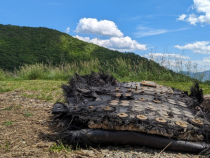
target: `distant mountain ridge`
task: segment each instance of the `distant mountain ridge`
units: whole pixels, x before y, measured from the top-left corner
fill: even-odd
[[[181,73],[190,77],[193,78],[203,81],[205,81],[210,80],[210,70],[206,70],[208,71],[198,72],[193,73],[195,72],[187,72],[185,71],[181,72]]]

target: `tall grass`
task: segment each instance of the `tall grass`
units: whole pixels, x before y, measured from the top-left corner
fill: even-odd
[[[93,59],[89,61],[85,61],[70,63],[63,62],[55,66],[49,63],[49,64],[38,63],[33,65],[24,65],[20,67],[12,73],[5,72],[0,69],[0,80],[16,79],[17,80],[34,80],[38,79],[47,80],[68,80],[70,76],[74,75],[75,72],[82,75],[88,74],[92,71],[96,71],[96,72],[100,69],[110,73],[120,81],[133,81],[146,80],[167,81],[171,81],[188,82],[193,80],[181,72],[186,69],[182,69],[190,65],[184,65],[183,62],[177,60],[177,62],[173,65],[164,58],[160,59],[150,58],[149,62],[144,60],[136,62],[128,59],[117,58],[119,59],[114,59],[110,61],[102,62],[97,59]],[[158,63],[162,66],[158,66],[157,62]]]
[[[27,80],[45,79],[48,80],[66,80],[75,73],[75,72],[83,75],[91,72],[91,70],[96,71],[97,71],[97,67],[99,67],[99,63],[101,63],[96,59],[94,59],[94,60],[82,62],[74,63],[70,64],[66,63],[61,63],[60,65],[54,66],[50,64],[36,63],[38,64],[30,65],[25,65],[20,67],[19,70],[16,70],[15,73],[17,77],[16,78]]]
[[[166,67],[167,69],[172,70],[177,73],[185,75],[197,80],[202,81],[206,80],[207,79],[203,77],[206,76],[209,78],[210,74],[207,74],[209,73],[205,71],[205,66],[201,68],[202,67],[199,67],[198,63],[194,62],[189,59],[190,58],[184,55],[185,54],[180,55],[176,54],[162,54],[158,56],[155,55],[161,53],[150,53],[149,58],[154,61],[158,63],[162,66]]]
[[[1,68],[0,71],[0,80],[4,80],[5,78],[5,74],[3,70]]]

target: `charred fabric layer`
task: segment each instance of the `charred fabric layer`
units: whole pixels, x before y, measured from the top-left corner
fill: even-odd
[[[203,94],[196,82],[191,89],[191,94],[189,95],[185,92],[148,81],[134,82],[119,82],[111,75],[100,72],[99,73],[93,72],[91,74],[83,76],[76,74],[70,80],[67,85],[62,85],[66,103],[55,103],[51,113],[58,115],[55,122],[60,123],[61,121],[66,130],[61,131],[61,137],[64,142],[70,144],[90,145],[117,144],[121,145],[126,144],[135,145],[139,145],[157,148],[163,148],[170,143],[168,150],[173,150],[191,152],[199,152],[203,151],[204,154],[210,154],[208,153],[210,138],[210,124],[208,115],[205,113],[200,105],[203,99]],[[158,140],[158,144],[153,142]]]

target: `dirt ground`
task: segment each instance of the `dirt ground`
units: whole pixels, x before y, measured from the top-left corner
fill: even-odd
[[[50,124],[52,124],[53,117],[51,111],[53,104],[46,101],[36,99],[26,98],[20,95],[24,92],[16,91],[11,92],[0,93],[0,158],[15,157],[51,157],[49,158],[58,157],[60,158],[65,157],[124,157],[119,155],[123,154],[125,158],[126,157],[167,157],[189,157],[191,158],[200,156],[187,153],[183,154],[172,152],[161,152],[161,150],[156,150],[142,147],[138,148],[128,147],[110,147],[98,149],[86,149],[74,150],[71,152],[60,152],[50,151],[49,148],[55,144],[58,140],[55,136],[59,131],[59,129]]]

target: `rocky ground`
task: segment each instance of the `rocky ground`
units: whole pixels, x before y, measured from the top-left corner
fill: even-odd
[[[22,96],[23,93],[32,93],[30,92],[13,91],[13,92],[0,93],[0,158],[15,157],[51,157],[60,157],[58,158],[66,157],[70,158],[71,157],[77,158],[90,157],[97,157],[130,158],[148,158],[152,157],[155,158],[159,157],[170,158],[197,158],[201,156],[189,153],[178,153],[174,152],[164,151],[141,147],[121,146],[120,147],[114,146],[93,148],[89,147],[86,149],[76,148],[78,149],[72,149],[70,153],[65,150],[59,152],[52,146],[56,147],[55,143],[59,141],[56,135],[59,131],[59,129],[51,125],[53,118],[51,111],[53,104],[49,102],[41,100],[28,98]]]

